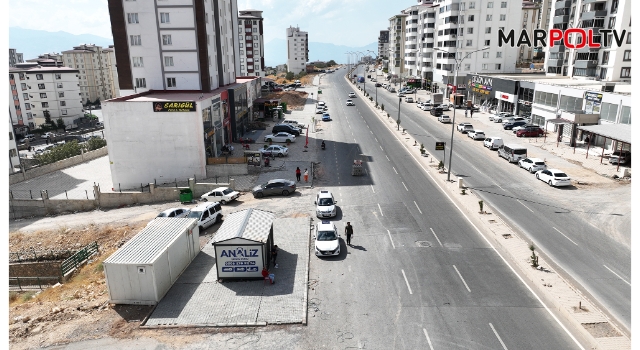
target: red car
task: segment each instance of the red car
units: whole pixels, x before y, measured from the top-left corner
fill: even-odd
[[[517,131],[516,136],[519,137],[534,137],[543,136],[544,132],[541,128],[537,127],[530,127],[532,128],[528,128],[522,129]]]

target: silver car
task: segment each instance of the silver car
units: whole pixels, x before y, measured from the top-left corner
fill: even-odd
[[[252,189],[252,193],[255,198],[261,198],[265,196],[276,195],[282,195],[286,196],[296,191],[296,182],[284,179],[273,179],[264,184],[256,186]]]

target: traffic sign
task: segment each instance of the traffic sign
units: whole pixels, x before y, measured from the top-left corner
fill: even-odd
[[[443,142],[436,142],[435,149],[436,150],[445,150],[445,144],[447,143]]]

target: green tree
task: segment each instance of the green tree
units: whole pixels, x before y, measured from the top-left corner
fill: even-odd
[[[329,60],[327,63],[328,66],[334,66],[338,64],[333,60]]]
[[[57,121],[57,125],[59,129],[65,129],[65,124],[62,118],[58,118]]]
[[[66,144],[56,146],[47,152],[35,155],[34,157],[41,165],[53,163],[61,160],[75,156],[81,154],[81,146],[76,140],[64,143]]]
[[[45,119],[45,123],[51,125],[52,123],[50,112],[47,110],[43,111],[43,113]]]
[[[106,141],[103,139],[95,137],[91,137],[86,143],[86,151],[90,151],[102,148],[102,147],[106,146]]]
[[[323,62],[317,62],[319,63],[316,63],[313,65],[317,68],[324,68],[328,66]]]
[[[296,75],[295,78],[298,79],[299,79],[307,75],[306,71],[302,71]]]
[[[293,72],[287,72],[286,76],[285,77],[286,80],[293,80],[295,75],[294,74]]]

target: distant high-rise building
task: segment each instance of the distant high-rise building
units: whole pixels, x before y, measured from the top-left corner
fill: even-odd
[[[36,58],[31,59],[27,59],[26,62],[38,63],[42,66],[64,66],[63,61],[62,59],[63,55],[59,53],[45,53],[41,55],[40,55]]]
[[[24,62],[22,53],[17,53],[17,50],[15,49],[10,48],[9,51],[9,66],[14,68],[17,63],[22,63]]]
[[[244,76],[265,76],[264,52],[263,29],[263,24],[262,11],[249,9],[239,11],[238,22],[239,27],[238,31],[239,43],[239,50],[240,66],[238,70],[238,74]]]
[[[309,50],[308,49],[308,33],[300,30],[300,28],[291,26],[286,29],[288,57],[287,62],[287,70],[296,74],[306,71],[306,65],[309,60],[308,57]]]
[[[239,65],[238,45],[238,15],[237,0],[196,0],[187,3],[172,1],[136,1],[108,0],[121,94],[125,95],[150,90],[199,90],[210,91],[235,82],[235,77],[240,73],[235,70]]]
[[[381,58],[385,58],[389,57],[389,30],[381,30],[378,39],[378,56]]]
[[[399,78],[401,78],[407,74],[404,66],[405,44],[405,19],[407,14],[402,13],[392,16],[389,20],[389,64],[388,71],[390,74],[395,75]]]
[[[64,66],[79,70],[79,80],[82,99],[83,103],[91,102],[92,103],[98,100],[102,101],[113,98],[118,97],[118,90],[117,73],[115,70],[115,53],[113,48],[104,48],[91,44],[84,44],[75,47],[71,50],[62,51],[62,58]]]

